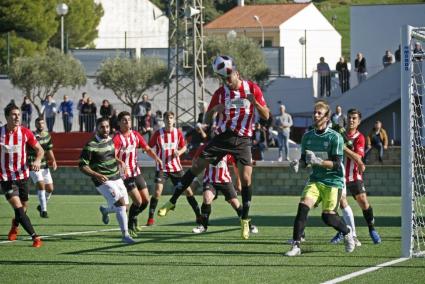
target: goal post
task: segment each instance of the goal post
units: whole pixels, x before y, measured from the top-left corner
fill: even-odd
[[[424,256],[425,252],[425,143],[425,115],[424,84],[423,67],[425,60],[425,54],[422,52],[414,52],[415,46],[418,43],[425,47],[425,28],[418,28],[406,25],[402,27],[401,34],[400,58],[401,78],[401,180],[402,206],[402,226],[401,230],[402,242],[402,256],[407,257]]]

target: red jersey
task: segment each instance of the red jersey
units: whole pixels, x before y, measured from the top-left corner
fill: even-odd
[[[218,114],[216,121],[217,125],[216,134],[224,133],[228,129],[230,129],[239,136],[246,137],[252,137],[255,110],[254,107],[247,98],[248,94],[253,94],[257,102],[262,106],[266,105],[261,89],[254,83],[250,81],[242,81],[241,87],[237,90],[230,90],[227,85],[220,87],[214,94],[209,105],[208,110],[210,110],[218,104],[223,104],[225,107],[224,113]]]
[[[134,177],[138,176],[141,172],[140,168],[137,165],[137,148],[145,149],[148,146],[144,139],[140,134],[140,133],[134,130],[130,130],[129,135],[124,136],[120,131],[117,131],[114,136],[113,140],[118,159],[124,161],[128,168],[128,172],[124,172],[121,168],[121,175],[125,180],[125,178]]]
[[[162,160],[163,166],[161,167],[157,163],[157,170],[162,171],[167,173],[174,172],[178,172],[183,170],[180,161],[178,154],[178,150],[184,147],[185,144],[182,132],[176,128],[168,132],[165,128],[163,128],[156,131],[149,142],[149,147],[155,148],[157,156]]]
[[[345,165],[345,170],[346,182],[362,181],[363,179],[362,175],[358,170],[358,166],[354,161],[347,157],[346,156]],[[365,143],[365,138],[363,134],[356,130],[353,134],[346,133],[347,138],[352,141],[353,148],[353,152],[354,152],[362,157],[364,157],[365,151],[364,153]]]
[[[215,167],[211,164],[206,168],[204,174],[203,183],[220,184],[224,183],[228,183],[232,181],[228,166],[228,162],[236,163],[231,155],[226,155]]]
[[[29,176],[29,170],[27,166],[27,151],[26,146],[34,147],[38,143],[33,133],[25,127],[19,126],[13,131],[8,131],[6,125],[0,128],[0,159],[1,163],[0,168],[0,181],[26,180]]]

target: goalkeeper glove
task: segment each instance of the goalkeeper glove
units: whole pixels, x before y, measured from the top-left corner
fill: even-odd
[[[306,151],[306,163],[312,165],[321,165],[323,161],[321,158],[317,157],[316,156],[313,151],[307,150]]]

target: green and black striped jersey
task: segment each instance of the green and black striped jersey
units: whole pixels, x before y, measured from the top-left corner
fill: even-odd
[[[52,150],[53,146],[53,145],[50,134],[46,131],[39,132],[37,131],[33,131],[33,133],[39,143],[45,152]],[[29,147],[27,147],[27,163],[29,167],[31,167],[36,158],[36,152],[33,148]],[[44,155],[41,161],[41,169],[45,169],[48,168],[48,164],[46,159]]]
[[[106,139],[102,139],[96,135],[85,145],[82,151],[80,158],[79,167],[88,166],[94,171],[107,177],[111,180],[116,180],[120,178],[120,175],[117,161],[115,157],[115,150],[113,140],[109,137]],[[94,177],[92,179],[96,187],[97,186],[102,185]]]

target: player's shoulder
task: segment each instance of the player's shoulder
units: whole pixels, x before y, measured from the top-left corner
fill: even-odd
[[[331,127],[327,127],[329,128],[327,129],[326,134],[332,138],[333,139],[343,139],[342,135],[337,131],[331,128]]]

